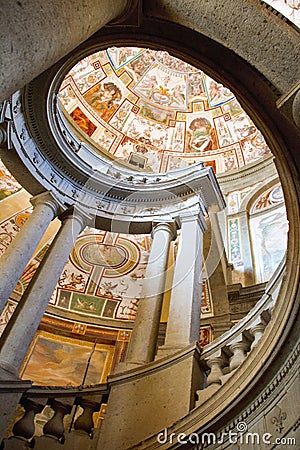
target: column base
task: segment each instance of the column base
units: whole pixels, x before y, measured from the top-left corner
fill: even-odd
[[[96,448],[104,448],[108,450],[124,450],[135,446],[152,435],[157,435],[164,427],[168,427],[188,414],[195,405],[195,392],[203,387],[203,374],[199,363],[200,355],[200,348],[196,345],[192,344],[181,351],[160,361],[153,362],[133,368],[133,364],[124,364],[128,371],[108,377],[111,388],[105,419],[102,426]]]
[[[149,363],[143,362],[134,362],[130,361],[128,362],[124,361],[126,362],[120,362],[115,369],[113,375],[118,375],[124,372],[126,372],[133,369],[139,368],[144,366]]]
[[[187,346],[186,344],[184,345],[163,345],[158,348],[155,358],[155,362],[156,361],[169,356],[174,355],[179,352],[180,352],[185,349],[189,345],[193,345],[192,344],[188,344]],[[197,342],[195,342],[194,345],[197,345]]]

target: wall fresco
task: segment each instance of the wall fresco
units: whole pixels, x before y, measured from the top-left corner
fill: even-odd
[[[251,250],[254,260],[252,268],[258,282],[268,281],[272,274],[281,260],[286,250],[287,242],[287,234],[288,224],[284,204],[284,197],[282,188],[279,182],[272,187],[262,191],[263,183],[257,183],[242,189],[227,193],[227,200],[228,218],[227,216],[228,259],[233,265],[235,270],[240,274],[244,271],[243,250],[243,243],[247,245],[248,235],[241,234],[240,225],[240,212],[245,218],[246,210],[250,213],[248,221],[248,228],[251,238]],[[236,273],[235,280],[243,282],[243,278]],[[254,191],[261,192],[259,195],[253,195]],[[276,230],[278,230],[277,237],[275,238]]]
[[[3,310],[0,316],[0,336],[1,336],[12,315],[16,307],[16,304],[13,302],[9,300]]]
[[[0,160],[0,200],[2,200],[7,197],[21,190],[22,186],[17,182],[7,169],[3,163],[1,159]]]
[[[261,211],[272,207],[284,202],[283,190],[279,182],[276,185],[261,194],[252,206],[251,209],[251,213],[253,213]]]
[[[228,231],[229,253],[229,262],[233,264],[234,268],[242,272],[244,266],[242,252],[242,244],[240,228],[240,223],[239,218],[228,219]]]
[[[127,236],[94,230],[87,228],[77,239],[57,285],[50,300],[50,305],[64,310],[76,312],[83,316],[93,316],[113,319],[134,320],[145,274],[151,242],[150,236],[137,235]],[[50,240],[44,248],[32,259],[25,269],[14,291],[22,295],[28,286],[37,268],[50,245]]]
[[[21,369],[20,374],[21,378],[34,380],[34,384],[52,386],[78,386],[82,384],[86,386],[105,382],[107,376],[110,372],[114,349],[114,346],[93,343],[51,334],[46,332],[38,331],[33,342]]]
[[[213,315],[213,303],[209,287],[209,283],[207,279],[203,278],[202,285],[201,307],[201,316],[207,317]]]
[[[33,207],[28,207],[30,208],[25,209],[10,217],[0,223],[0,257],[6,249],[10,244],[15,236],[19,231],[26,221],[30,215]]]
[[[200,341],[200,346],[203,347],[208,344],[212,341],[212,336],[211,327],[209,326],[205,327],[201,327],[200,330],[200,338],[199,343]]]

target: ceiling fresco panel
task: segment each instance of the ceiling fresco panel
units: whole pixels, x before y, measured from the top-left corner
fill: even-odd
[[[134,170],[149,172],[164,172],[185,167],[201,161],[213,163],[217,173],[222,173],[238,169],[254,161],[267,157],[271,153],[263,137],[247,114],[243,110],[231,91],[205,74],[199,69],[170,55],[165,51],[134,47],[112,47],[104,51],[96,52],[76,64],[66,76],[61,86],[59,95],[63,111],[70,122],[75,121],[80,131],[94,141],[94,151],[99,154],[107,155],[116,162],[124,164]]]

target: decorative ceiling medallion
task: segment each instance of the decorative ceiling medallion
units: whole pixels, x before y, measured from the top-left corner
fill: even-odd
[[[81,250],[81,256],[87,264],[95,265],[107,268],[111,268],[115,269],[123,265],[123,264],[128,258],[124,249],[120,246],[105,244],[88,243]]]

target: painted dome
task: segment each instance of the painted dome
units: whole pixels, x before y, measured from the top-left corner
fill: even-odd
[[[217,174],[239,169],[248,164],[266,157],[270,155],[270,151],[262,135],[229,89],[211,78],[202,71],[181,60],[172,56],[167,52],[134,47],[111,47],[106,50],[93,53],[80,61],[68,72],[61,85],[59,95],[61,108],[74,129],[92,143],[93,151],[138,171],[149,172],[165,172],[189,166],[200,161],[213,168]]]

